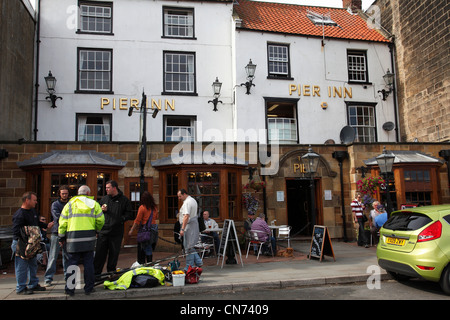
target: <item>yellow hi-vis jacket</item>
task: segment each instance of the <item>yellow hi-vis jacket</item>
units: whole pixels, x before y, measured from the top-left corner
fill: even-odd
[[[123,274],[118,280],[114,281],[104,281],[104,287],[110,290],[124,290],[128,289],[131,284],[133,276],[141,274],[148,274],[154,277],[159,280],[160,285],[164,285],[164,274],[161,270],[149,267],[140,267],[129,271]]]
[[[92,197],[84,195],[79,195],[72,198],[64,207],[60,215],[58,233],[59,238],[65,238],[66,244],[66,250],[70,253],[79,252],[94,251],[96,240],[96,233],[101,230],[105,222],[104,216],[100,206]]]

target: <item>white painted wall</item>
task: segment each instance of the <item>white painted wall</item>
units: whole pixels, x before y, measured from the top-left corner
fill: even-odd
[[[41,5],[41,37],[39,102],[38,119],[38,140],[75,140],[76,113],[112,113],[113,141],[136,141],[139,137],[139,114],[128,117],[128,110],[119,110],[119,99],[126,98],[129,106],[130,99],[141,99],[143,88],[149,99],[175,100],[175,110],[162,110],[155,119],[148,117],[147,141],[161,141],[163,137],[163,114],[178,115],[196,115],[204,130],[217,129],[225,135],[225,129],[232,124],[232,66],[231,17],[232,7],[230,3],[215,3],[127,0],[115,0],[113,7],[113,36],[99,35],[77,34],[76,16],[78,0],[60,0],[56,1],[43,1]],[[85,94],[75,93],[77,74],[77,47],[113,49],[113,94]],[[196,52],[196,74],[197,96],[161,95],[163,88],[163,50]],[[162,38],[162,6],[177,6],[187,8],[195,7],[195,32],[196,40],[186,40]],[[50,103],[44,99],[47,95],[44,78],[50,69],[57,80],[57,95],[64,98],[57,101],[57,109],[50,109]],[[213,93],[211,85],[217,76],[223,84],[221,98],[224,103],[218,105],[219,112],[212,112],[213,105],[207,101],[212,99]],[[109,98],[112,103],[101,110],[101,97]],[[116,111],[111,107],[116,98]]]
[[[390,65],[390,54],[387,44],[344,40],[326,39],[322,48],[320,38],[294,36],[236,30],[232,16],[232,4],[222,3],[128,0],[115,0],[113,7],[113,36],[76,34],[77,0],[42,1],[41,12],[40,78],[38,117],[38,141],[75,141],[76,113],[112,114],[112,141],[137,141],[139,137],[139,116],[137,112],[128,118],[128,111],[119,109],[119,99],[126,99],[125,110],[129,107],[130,99],[141,99],[143,89],[149,99],[175,101],[175,110],[162,110],[155,119],[148,117],[147,141],[161,141],[163,137],[163,114],[197,116],[197,140],[229,140],[266,142],[265,130],[266,126],[264,97],[298,98],[298,131],[300,144],[320,144],[331,138],[340,143],[339,132],[347,123],[347,111],[345,101],[375,102],[378,141],[395,141],[395,131],[388,133],[382,129],[383,122],[394,121],[393,95],[383,102],[377,91],[384,88],[383,76]],[[113,94],[75,94],[77,77],[77,47],[113,49]],[[163,95],[163,50],[196,52],[196,82],[198,96]],[[195,7],[195,40],[186,40],[162,38],[162,6]],[[285,43],[290,45],[291,73],[294,80],[267,80],[267,42]],[[369,80],[372,84],[367,86],[348,84],[346,53],[350,48],[366,50],[369,67]],[[44,78],[50,69],[57,80],[57,95],[64,98],[58,101],[56,110],[49,107]],[[250,59],[257,65],[256,74],[250,96],[245,94],[246,89],[239,84],[246,82],[245,67]],[[211,83],[217,78],[223,83],[218,112],[213,112]],[[327,87],[352,87],[352,98],[328,97]],[[300,95],[296,92],[289,94],[290,85],[310,85],[311,96]],[[234,131],[230,138],[226,136],[228,129],[255,130],[256,135],[243,138]],[[101,97],[110,98],[110,104],[101,109]],[[320,86],[320,96],[312,96],[313,86]],[[321,107],[322,102],[329,104],[325,111]],[[113,99],[117,101],[113,111]]]
[[[394,121],[394,107],[392,94],[386,101],[382,101],[381,96],[377,91],[385,87],[383,76],[388,69],[392,70],[390,63],[390,54],[387,44],[357,41],[326,39],[323,46],[320,38],[294,36],[250,31],[236,30],[236,61],[237,83],[245,82],[246,75],[244,68],[250,58],[257,67],[250,96],[245,94],[245,88],[236,88],[237,114],[237,127],[265,129],[266,125],[264,97],[283,98],[299,98],[298,109],[299,143],[304,144],[321,144],[332,138],[336,143],[340,143],[340,130],[347,125],[347,116],[346,101],[377,103],[376,110],[376,117],[378,141],[395,141],[394,131],[388,133],[381,128],[386,121]],[[268,73],[267,43],[290,44],[291,75],[294,80],[279,80],[267,79]],[[347,84],[347,49],[367,50],[367,55],[370,85]],[[352,97],[333,97],[333,90],[328,97],[328,87],[347,88],[352,87]],[[305,96],[302,91],[298,95],[298,90],[290,94],[289,89],[291,85],[309,86],[309,96]],[[320,96],[313,94],[313,86],[320,86]],[[321,106],[324,101],[328,104],[328,108],[324,111]]]

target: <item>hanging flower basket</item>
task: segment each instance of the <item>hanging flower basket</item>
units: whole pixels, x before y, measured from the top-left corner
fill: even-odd
[[[259,207],[259,201],[256,195],[254,195],[251,193],[244,193],[243,196],[243,204],[245,208],[248,212],[248,214],[255,214]]]
[[[254,190],[258,192],[265,188],[266,184],[266,183],[262,181],[258,181],[252,180],[250,182],[243,186],[244,190],[254,189]]]
[[[374,200],[374,197],[378,191],[378,188],[381,188],[383,191],[386,187],[386,183],[384,179],[380,177],[369,177],[361,180],[357,181],[357,189],[362,195],[362,200],[363,204],[367,207],[372,207],[372,204]]]

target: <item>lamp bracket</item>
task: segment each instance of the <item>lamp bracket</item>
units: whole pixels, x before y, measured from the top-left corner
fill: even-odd
[[[208,103],[213,103],[214,106],[213,111],[216,111],[214,112],[218,111],[217,106],[218,103],[220,103],[218,102],[223,103],[222,101],[218,100],[218,98],[214,98],[213,100],[209,100]]]
[[[246,94],[248,95],[250,94],[250,90],[252,86],[254,86],[256,85],[252,83],[252,80],[250,80],[245,83],[240,84],[240,86],[245,86],[247,90]]]
[[[54,95],[56,94],[50,94],[50,95],[46,97],[46,100],[50,99],[52,104],[51,106],[52,108],[56,108],[57,107],[56,104],[55,105],[57,99],[61,99],[61,100],[64,98]]]

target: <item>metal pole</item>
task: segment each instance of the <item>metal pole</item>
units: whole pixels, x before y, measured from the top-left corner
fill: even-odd
[[[311,172],[310,177],[310,183],[311,201],[311,215],[312,227],[313,229],[316,224],[316,215],[315,196],[315,186],[313,174]],[[313,230],[314,229],[310,230],[313,231]]]
[[[145,191],[145,178],[144,171],[146,162],[147,152],[147,146],[146,141],[147,143],[146,134],[147,111],[147,98],[144,92],[143,91],[142,97],[141,110],[141,114],[143,118],[142,121],[143,125],[142,126],[142,134],[140,150],[139,154],[140,166],[140,199],[142,199],[143,194]]]
[[[387,210],[388,218],[392,212],[392,204],[390,195],[389,178],[389,173],[386,173],[385,175],[384,173],[386,185],[385,194],[386,192],[387,208],[386,212]]]
[[[343,226],[343,230],[344,242],[348,242],[348,240],[346,228],[346,215],[345,211],[344,192],[343,173],[343,165],[342,161],[339,161],[340,173],[341,194],[341,204],[342,212]]]

